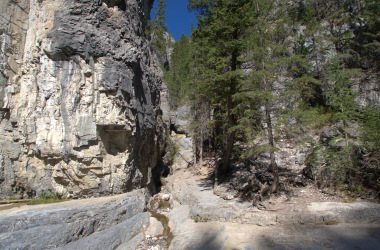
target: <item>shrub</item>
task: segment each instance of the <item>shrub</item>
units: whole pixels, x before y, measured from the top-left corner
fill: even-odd
[[[170,165],[172,164],[176,156],[178,155],[179,151],[179,146],[175,144],[175,143],[172,139],[170,135],[166,135],[165,138],[165,142],[166,146],[165,149],[166,154],[165,155],[165,159],[168,163]]]
[[[58,200],[62,198],[62,194],[61,194],[58,192],[52,192],[46,193],[42,192],[44,193],[39,194],[39,198],[42,199],[46,199],[44,200],[51,199],[58,199]]]
[[[327,225],[335,225],[339,224],[339,222],[335,220],[329,220],[324,223]]]
[[[71,200],[67,198],[63,198],[62,196],[63,195],[58,192],[51,192],[47,193],[43,193],[39,194],[39,198],[28,202],[27,201],[27,205],[31,205],[44,204],[61,202]]]
[[[352,197],[347,197],[349,198],[346,198],[342,201],[345,203],[351,203],[356,201],[356,198]]]

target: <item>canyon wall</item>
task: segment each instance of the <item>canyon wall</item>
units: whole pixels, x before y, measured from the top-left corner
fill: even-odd
[[[72,197],[94,196],[118,193],[152,185],[151,170],[156,166],[157,152],[156,117],[159,111],[161,72],[151,50],[150,44],[144,34],[153,0],[1,0],[0,7],[0,178],[0,197],[16,196],[25,197],[37,195],[42,192],[54,191]]]

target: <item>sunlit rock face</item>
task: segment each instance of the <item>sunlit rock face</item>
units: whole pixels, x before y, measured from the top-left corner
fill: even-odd
[[[151,170],[156,164],[156,117],[159,111],[160,70],[152,54],[150,46],[144,34],[146,24],[153,1],[145,0],[53,0],[2,0],[0,4],[0,92],[0,196],[30,196],[42,192],[55,191],[74,197],[103,195],[123,192],[137,188],[151,185]]]

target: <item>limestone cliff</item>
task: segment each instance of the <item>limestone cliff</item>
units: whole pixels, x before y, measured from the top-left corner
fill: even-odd
[[[156,116],[159,111],[160,70],[152,54],[149,42],[143,34],[153,0],[2,0],[0,4],[0,143],[0,196],[32,196],[41,192],[56,191],[74,197],[90,195],[101,195],[124,192],[132,189],[151,185],[151,170],[156,164]]]

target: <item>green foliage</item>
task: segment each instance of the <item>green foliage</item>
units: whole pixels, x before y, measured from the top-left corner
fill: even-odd
[[[32,200],[26,203],[27,205],[31,205],[44,204],[62,202],[70,200],[71,199],[66,198],[64,198],[61,196],[63,195],[58,192],[50,192],[48,193],[43,193],[39,194],[39,198],[37,199]]]
[[[208,222],[208,220],[209,219],[198,216],[195,216],[191,219],[193,219],[195,223],[202,222]]]
[[[315,179],[320,187],[327,187],[346,192],[347,191],[355,195],[360,195],[366,193],[370,189],[380,191],[380,184],[377,179],[380,175],[380,163],[377,151],[366,151],[368,152],[366,156],[362,155],[365,149],[352,143],[346,144],[344,136],[343,134],[333,138],[327,143],[323,143],[320,141],[308,141],[310,152],[305,162],[306,165],[310,166],[313,170]]]
[[[352,203],[356,201],[356,198],[354,197],[350,197],[346,198],[342,201],[345,203]]]
[[[58,192],[52,192],[46,193],[42,192],[44,193],[39,194],[39,198],[42,199],[58,199],[56,200],[62,199],[62,194],[61,194]]]
[[[166,1],[164,0],[158,0],[158,4],[156,8],[153,12],[155,15],[154,19],[148,22],[148,28],[147,32],[152,38],[152,45],[154,50],[158,53],[162,54],[166,52],[167,42],[165,38],[165,34],[168,30],[167,25],[165,21],[166,17]]]
[[[243,41],[244,33],[248,28],[250,24],[249,17],[246,13],[249,9],[249,1],[224,1],[218,0],[210,4],[209,12],[207,16],[200,17],[198,27],[194,32],[193,36],[196,55],[199,64],[198,67],[203,67],[203,70],[199,76],[198,86],[209,99],[213,105],[218,106],[222,103],[226,103],[226,101],[239,91],[239,85],[241,81],[242,73],[239,69],[242,58],[239,58],[245,50],[245,45]]]
[[[355,100],[359,93],[353,90],[353,83],[363,75],[362,69],[354,68],[360,65],[352,61],[359,48],[354,44],[353,31],[348,25],[356,20],[360,14],[360,6],[352,5],[348,0],[341,3],[337,1],[326,2],[318,1],[305,1],[303,18],[296,20],[303,23],[315,33],[328,27],[317,27],[310,23],[325,20],[329,23],[328,33],[319,36],[320,40],[315,40],[315,48],[319,56],[325,59],[319,67],[319,71],[313,74],[318,77],[311,80],[309,76],[298,78],[301,84],[296,88],[301,89],[301,99],[303,104],[299,105],[307,108],[296,118],[301,122],[304,114],[310,114],[312,127],[316,128],[331,124],[337,124],[340,131],[340,135],[330,140],[328,144],[315,143],[306,163],[313,165],[318,171],[317,180],[323,185],[331,185],[336,187],[342,184],[347,184],[350,190],[368,178],[368,168],[364,167],[361,150],[348,131],[349,124],[355,123],[363,119],[363,112],[359,108]],[[314,5],[315,17],[306,18],[306,10],[310,5]],[[318,113],[311,114],[321,107],[327,111],[324,119],[318,119]],[[375,125],[373,117],[369,114],[368,118],[373,122],[366,123],[370,126],[362,131],[368,130],[376,133],[374,129]],[[305,73],[297,64],[293,75],[300,75]],[[320,44],[326,48],[335,49],[336,54],[326,53]],[[305,50],[300,49],[307,59],[313,53],[305,53]],[[315,94],[321,93],[323,98]],[[326,43],[323,45],[323,38]],[[313,35],[314,38],[319,38]]]
[[[337,181],[337,183],[343,183],[347,181],[349,182],[352,172],[357,170],[352,159],[351,160],[352,147],[350,146],[336,147],[332,145],[323,153],[325,154],[321,156],[325,158],[326,167],[326,171],[327,170],[333,174],[329,174],[334,177],[334,181]],[[336,139],[331,141],[334,143],[345,140],[342,138],[333,138]]]
[[[332,108],[334,113],[332,118],[336,121],[341,121],[346,122],[357,118],[359,114],[357,104],[355,103],[355,99],[359,92],[352,90],[352,77],[358,72],[353,70],[345,69],[343,64],[339,63],[338,59],[336,57],[331,60],[327,66],[326,70],[327,78],[326,89],[325,93],[328,98],[329,104]]]
[[[204,103],[209,103],[217,111],[213,117],[216,132],[216,139],[221,137],[220,145],[225,153],[223,166],[224,172],[229,163],[235,139],[237,120],[236,110],[240,104],[234,97],[241,91],[241,87],[245,77],[243,73],[240,69],[243,61],[243,56],[246,51],[245,37],[251,23],[249,14],[252,3],[249,1],[215,0],[217,1],[208,1],[206,5],[201,5],[206,2],[196,1],[196,8],[202,8],[198,17],[198,26],[192,35],[193,50],[194,54],[193,59],[195,63],[193,69],[195,79],[193,79],[192,83],[194,87],[194,94],[191,96],[193,100],[200,100],[196,93],[202,93],[202,98]]]
[[[165,145],[166,145],[165,149],[166,155],[165,154],[165,159],[169,164],[173,164],[172,163],[177,155],[179,154],[179,148],[172,139],[170,135],[165,135]]]
[[[363,131],[361,139],[362,139],[364,146],[367,151],[367,155],[366,159],[362,159],[360,163],[363,169],[363,174],[362,175],[365,179],[366,186],[375,187],[380,192],[380,184],[379,180],[380,172],[380,118],[380,107],[367,107],[363,113]]]
[[[380,152],[380,111],[379,107],[366,107],[363,113],[363,131],[362,140],[364,141],[366,148],[370,151],[376,152]]]
[[[358,27],[355,32],[356,36],[353,40],[353,44],[355,49],[360,55],[356,63],[362,67],[369,70],[373,70],[374,72],[378,72],[380,67],[380,55],[380,21],[379,17],[380,7],[380,2],[375,0],[366,0],[364,5],[361,9],[359,15],[365,22]]]
[[[263,153],[270,152],[274,152],[279,151],[279,149],[275,147],[273,147],[269,145],[265,144],[265,145],[254,147],[247,150],[243,153],[242,158],[245,158],[256,157],[261,154]]]
[[[322,187],[323,186],[336,187],[344,183],[348,183],[352,189],[355,179],[360,170],[356,164],[353,152],[354,149],[352,145],[346,145],[344,137],[341,135],[330,139],[327,143],[323,143],[320,141],[309,141],[311,152],[305,162],[306,165],[313,166],[317,174],[316,179]]]
[[[327,225],[337,225],[340,223],[338,221],[334,220],[329,220],[324,223]]]
[[[212,0],[189,0],[188,3],[188,10],[191,11],[195,11],[202,14],[206,14],[207,12],[207,11],[212,3]]]
[[[182,33],[181,39],[174,44],[173,52],[171,58],[169,70],[164,70],[164,80],[167,84],[170,95],[170,106],[174,107],[182,105],[186,102],[188,96],[191,92],[191,71],[190,67],[191,59],[191,48],[190,39],[183,34]]]
[[[380,165],[379,107],[362,108],[357,105],[356,99],[359,94],[353,86],[378,70],[379,34],[378,1],[341,1],[307,0],[292,2],[287,1],[209,0],[189,0],[188,9],[198,14],[198,27],[193,29],[190,37],[183,36],[175,44],[169,70],[165,72],[164,80],[168,84],[172,107],[190,103],[192,110],[194,137],[197,144],[202,145],[205,140],[212,143],[220,156],[228,156],[228,152],[237,140],[244,144],[243,157],[255,156],[259,153],[276,151],[275,140],[284,138],[310,146],[310,154],[306,163],[319,170],[317,180],[337,186],[342,185],[351,189],[366,182],[374,188]],[[326,143],[310,140],[309,135],[318,134],[327,127],[336,127],[340,134]],[[268,136],[268,144],[257,146],[252,143],[256,137]],[[275,138],[270,140],[271,131]],[[352,127],[352,123],[361,125]]]

